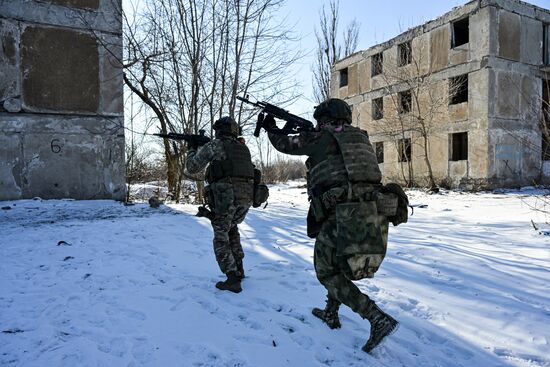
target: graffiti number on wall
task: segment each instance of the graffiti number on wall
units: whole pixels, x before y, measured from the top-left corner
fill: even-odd
[[[59,143],[59,139],[53,139],[51,142],[51,149],[53,153],[57,153],[56,154],[61,152],[61,146],[57,143]]]

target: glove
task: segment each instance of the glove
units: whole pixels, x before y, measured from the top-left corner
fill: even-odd
[[[274,118],[271,114],[267,114],[262,123],[262,126],[265,130],[269,132],[270,131],[276,130],[278,129]]]
[[[193,139],[192,139],[187,142],[187,147],[188,151],[196,151],[198,149],[198,145],[196,141]]]

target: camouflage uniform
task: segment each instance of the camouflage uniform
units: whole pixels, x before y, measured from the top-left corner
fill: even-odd
[[[317,277],[327,290],[327,306],[324,311],[316,308],[312,312],[333,328],[340,327],[338,312],[340,304],[344,304],[371,322],[371,337],[363,349],[368,352],[377,345],[383,337],[396,329],[397,322],[381,311],[367,295],[362,293],[352,281],[373,276],[385,256],[387,246],[388,222],[386,217],[378,214],[374,200],[380,187],[381,176],[375,154],[366,132],[350,125],[351,117],[350,111],[348,124],[340,123],[334,126],[330,124],[324,125],[319,131],[305,132],[292,136],[269,133],[269,138],[273,146],[280,152],[293,155],[307,155],[308,180],[308,192],[311,202],[308,217],[308,236],[316,238],[314,250],[314,264]],[[391,330],[377,339],[376,331],[382,319],[391,321]]]
[[[357,286],[345,276],[343,270],[345,266],[343,257],[336,256],[338,243],[336,213],[332,210],[320,225],[320,230],[316,237],[314,252],[314,264],[318,280],[324,285],[328,292],[329,297],[347,305],[354,311],[359,313],[363,310],[367,310],[372,302],[368,296],[360,292]],[[283,153],[295,155],[309,155],[308,164],[313,166],[321,162],[315,162],[327,154],[337,154],[338,148],[336,143],[328,132],[309,132],[294,136],[269,134],[270,141],[277,150]],[[345,172],[333,176],[334,184],[347,190],[347,180]],[[387,221],[382,220],[381,224],[387,241]],[[311,180],[308,180],[308,186],[311,195]],[[325,198],[325,202],[331,200]]]
[[[244,255],[240,240],[240,236],[237,225],[243,221],[252,203],[253,177],[215,177],[215,183],[210,173],[219,163],[233,160],[240,160],[239,164],[243,164],[253,170],[250,154],[247,149],[233,137],[224,136],[212,140],[197,151],[191,148],[187,153],[186,168],[189,173],[194,174],[201,171],[210,165],[207,171],[206,178],[209,183],[209,188],[212,193],[209,204],[213,215],[211,219],[214,235],[213,244],[217,262],[221,271],[225,274],[233,272],[240,278],[244,277],[242,262]],[[244,159],[237,159],[228,156],[228,146],[230,152],[232,144],[237,144],[244,148]],[[248,160],[245,156],[248,151]]]

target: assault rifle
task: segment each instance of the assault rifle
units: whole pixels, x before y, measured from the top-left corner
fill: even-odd
[[[200,129],[198,135],[194,134],[185,134],[175,133],[171,132],[167,134],[163,134],[157,133],[152,135],[173,140],[181,141],[185,141],[191,146],[197,147],[207,144],[211,139],[205,135],[205,130]]]
[[[262,109],[261,113],[259,114],[254,133],[254,137],[259,137],[265,115],[263,114],[269,114],[276,118],[286,121],[286,123],[282,129],[277,129],[270,132],[286,135],[309,131],[314,131],[314,124],[311,122],[303,118],[290,113],[283,109],[272,104],[263,101],[253,102],[249,100],[247,94],[246,98],[238,96],[236,98],[243,102]]]

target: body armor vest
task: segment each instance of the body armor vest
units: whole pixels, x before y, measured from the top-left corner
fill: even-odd
[[[216,160],[212,161],[207,172],[206,179],[210,184],[225,178],[231,178],[254,179],[254,167],[251,161],[251,155],[249,149],[244,145],[233,139],[229,140],[223,140],[223,145],[226,156],[225,160]]]
[[[378,165],[376,156],[367,135],[359,129],[351,126],[345,126],[345,130],[339,133],[335,133],[327,131],[326,134],[330,134],[334,139],[338,149],[333,149],[334,153],[327,153],[326,156],[316,162],[312,162],[309,173],[310,186],[314,196],[318,196],[332,188],[337,187],[346,187],[350,184],[379,184],[382,177]]]

